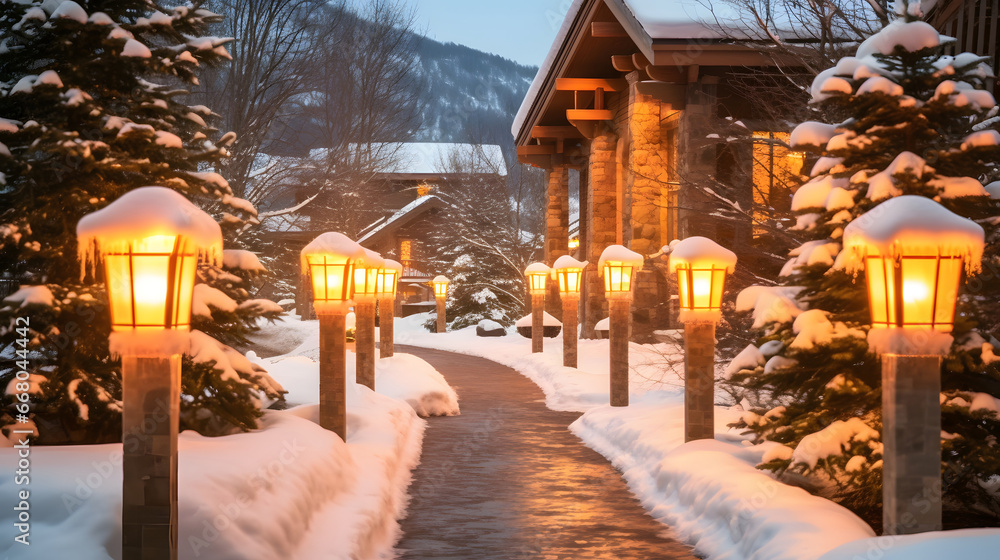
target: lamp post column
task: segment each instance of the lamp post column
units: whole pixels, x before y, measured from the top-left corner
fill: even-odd
[[[684,328],[685,354],[685,441],[714,438],[714,374],[715,352],[715,323],[698,321],[685,323]]]
[[[332,431],[346,442],[346,311],[326,312],[318,314],[320,326],[320,426],[326,429]]]
[[[125,560],[141,559],[168,560],[177,559],[178,529],[177,505],[178,489],[177,485],[178,467],[177,439],[179,424],[180,380],[181,356],[176,354],[169,357],[141,357],[125,355],[122,359],[123,389],[123,407],[122,416],[123,438],[122,551]]]
[[[563,320],[563,363],[564,367],[569,367],[576,368],[578,364],[578,321],[579,299],[578,295],[566,294],[562,296]]]
[[[356,342],[355,348],[356,356],[356,379],[357,383],[364,385],[371,389],[375,389],[374,355],[375,351],[374,330],[375,302],[369,298],[362,299],[358,298],[355,302],[356,322],[355,338]]]
[[[386,358],[394,355],[394,299],[388,296],[380,297],[379,303],[380,327],[380,358]]]
[[[436,333],[446,333],[446,297],[438,296],[436,299]]]
[[[610,315],[609,326],[610,361],[610,406],[620,407],[629,406],[629,364],[628,345],[630,334],[630,318],[631,298],[617,297],[608,299]]]
[[[941,452],[940,357],[891,354],[882,354],[882,384],[884,464],[883,515],[884,533],[889,536],[942,530],[941,483]],[[919,503],[923,507],[913,507]]]
[[[532,353],[539,353],[543,352],[543,343],[544,323],[543,319],[544,309],[544,293],[531,293],[532,309]]]

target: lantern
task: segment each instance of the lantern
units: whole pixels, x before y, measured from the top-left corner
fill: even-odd
[[[957,296],[963,270],[974,272],[979,270],[984,240],[984,231],[978,224],[949,211],[939,204],[925,197],[906,195],[887,200],[847,226],[844,232],[844,258],[848,269],[855,271],[865,268],[872,324],[875,329],[900,328],[933,330],[946,333],[952,330]]]
[[[112,329],[115,333],[148,333],[162,331],[188,332],[189,328],[196,268],[199,254],[218,262],[222,252],[221,230],[214,220],[179,193],[165,187],[143,187],[127,193],[103,209],[83,217],[78,224],[77,231],[84,273],[88,264],[93,268],[97,260],[102,260],[109,300]]]
[[[383,268],[379,269],[376,281],[376,291],[380,297],[387,298],[395,298],[398,282],[403,269],[402,265],[396,261],[389,259],[384,259]]]
[[[603,275],[605,288],[605,294],[608,299],[631,299],[632,279],[635,271],[642,266],[644,261],[643,256],[620,245],[611,245],[603,251],[599,261],[599,273]]]
[[[303,272],[310,274],[313,290],[314,302],[317,312],[322,313],[330,311],[346,310],[351,298],[354,278],[354,269],[356,265],[363,265],[366,255],[365,249],[343,234],[335,232],[327,232],[316,238],[301,251],[301,264]]]
[[[737,259],[734,253],[705,237],[693,236],[673,244],[670,250],[669,272],[677,274],[679,299],[682,314],[691,315],[704,312],[717,314],[720,310],[726,275],[733,272]]]
[[[377,294],[378,283],[377,281],[379,274],[384,262],[380,254],[364,248],[365,257],[362,262],[356,265],[354,269],[354,286],[353,293],[355,301],[368,300],[373,300]]]
[[[550,272],[550,268],[543,263],[537,262],[527,266],[524,272],[528,286],[529,293],[532,295],[544,295],[546,288],[546,281]]]
[[[560,294],[564,296],[579,296],[582,287],[583,277],[583,270],[589,263],[585,261],[581,262],[574,258],[567,255],[562,255],[556,260],[551,270],[552,276],[557,279]]]
[[[432,280],[432,284],[434,289],[434,293],[436,298],[446,298],[448,291],[449,279],[442,275],[438,275]]]

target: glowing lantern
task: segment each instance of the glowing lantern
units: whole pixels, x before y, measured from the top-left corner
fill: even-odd
[[[435,297],[438,298],[446,298],[448,291],[449,279],[442,275],[438,275],[432,280],[432,284],[434,289]]]
[[[580,295],[583,279],[583,270],[589,263],[585,261],[581,262],[574,258],[567,255],[563,255],[556,260],[551,270],[552,277],[557,278],[560,294],[564,296]]]
[[[222,253],[221,229],[214,220],[179,193],[165,187],[143,187],[127,193],[103,209],[83,217],[78,224],[77,232],[84,273],[89,262],[92,269],[98,260],[102,260],[109,297],[112,328],[115,333],[141,333],[161,331],[189,331],[197,259],[201,254],[218,263]]]
[[[397,290],[398,281],[403,269],[402,265],[398,262],[390,259],[384,259],[383,268],[379,269],[376,281],[376,292],[381,297],[385,297],[394,298]]]
[[[677,272],[679,299],[683,321],[687,318],[694,318],[699,314],[704,314],[706,320],[716,319],[721,306],[726,275],[733,272],[737,259],[734,253],[705,237],[694,236],[672,244],[670,251],[669,272]]]
[[[632,278],[636,270],[642,266],[644,261],[643,256],[620,245],[611,245],[603,251],[599,261],[599,273],[604,277],[605,294],[608,299],[630,299],[632,290]]]
[[[343,234],[335,232],[327,232],[316,238],[301,251],[301,264],[303,272],[310,274],[313,290],[314,303],[318,313],[346,311],[351,298],[355,266],[363,266],[367,256],[364,248]]]
[[[544,263],[536,262],[527,266],[524,272],[527,282],[530,295],[544,295],[546,288],[546,282],[551,270]]]
[[[355,266],[354,271],[354,285],[353,294],[356,301],[363,301],[373,300],[378,292],[378,277],[384,263],[384,259],[376,252],[364,248],[365,256],[364,260]]]
[[[846,268],[855,271],[865,268],[872,324],[875,329],[898,328],[914,328],[950,332],[953,325],[957,295],[963,270],[974,272],[979,271],[984,240],[984,230],[972,221],[954,214],[929,198],[907,195],[887,200],[847,226],[844,233]]]

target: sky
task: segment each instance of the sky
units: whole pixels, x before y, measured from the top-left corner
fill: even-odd
[[[415,10],[415,29],[438,41],[458,43],[476,49],[500,55],[526,65],[537,66],[544,60],[572,0],[400,0]]]

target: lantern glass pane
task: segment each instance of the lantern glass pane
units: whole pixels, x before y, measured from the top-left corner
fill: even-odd
[[[346,259],[337,259],[324,255],[312,255],[307,257],[312,280],[314,300],[318,302],[341,302],[348,299],[351,286],[353,267]]]
[[[695,269],[691,271],[691,288],[693,299],[693,309],[707,309],[711,306],[712,300],[712,279],[713,275],[711,269]]]
[[[630,291],[630,286],[632,267],[621,262],[613,261],[606,261],[604,269],[605,287],[605,291],[610,293]]]
[[[581,287],[582,269],[576,268],[566,268],[557,270],[557,276],[559,283],[559,289],[561,293],[568,294],[579,294]]]
[[[889,260],[878,256],[866,258],[866,271],[871,319],[873,327],[889,327],[890,318],[894,318],[895,313],[893,309],[896,300],[892,294],[894,290],[894,283],[892,265]]]
[[[710,305],[710,309],[721,309],[722,298],[724,290],[724,286],[726,277],[726,269],[722,268],[714,268],[712,271],[712,293]]]
[[[376,268],[355,268],[354,273],[354,293],[358,295],[374,295],[376,292],[377,277],[380,269]]]
[[[197,256],[192,252],[183,254],[178,260],[178,281],[174,289],[176,305],[174,307],[175,312],[174,327],[189,328],[197,263]]]
[[[383,269],[379,271],[376,281],[376,291],[381,295],[395,295],[396,291],[397,277],[397,271],[393,269]]]
[[[532,273],[527,275],[528,280],[529,290],[536,293],[545,291],[547,274]]]
[[[147,237],[133,242],[128,252],[104,254],[105,273],[109,294],[112,327],[113,331],[147,330],[161,330],[167,328],[188,328],[196,264],[195,253],[184,251],[176,236],[161,236]]]
[[[448,284],[442,282],[440,283],[434,283],[434,289],[436,297],[446,297],[447,293]]]
[[[944,332],[950,332],[953,326],[956,301],[960,284],[964,261],[960,258],[941,258],[939,262],[938,281],[936,295],[935,328]]]
[[[935,288],[937,276],[937,258],[909,258],[905,257],[901,260],[902,292],[902,319],[904,327],[916,327],[927,328],[933,326],[934,319]]]

